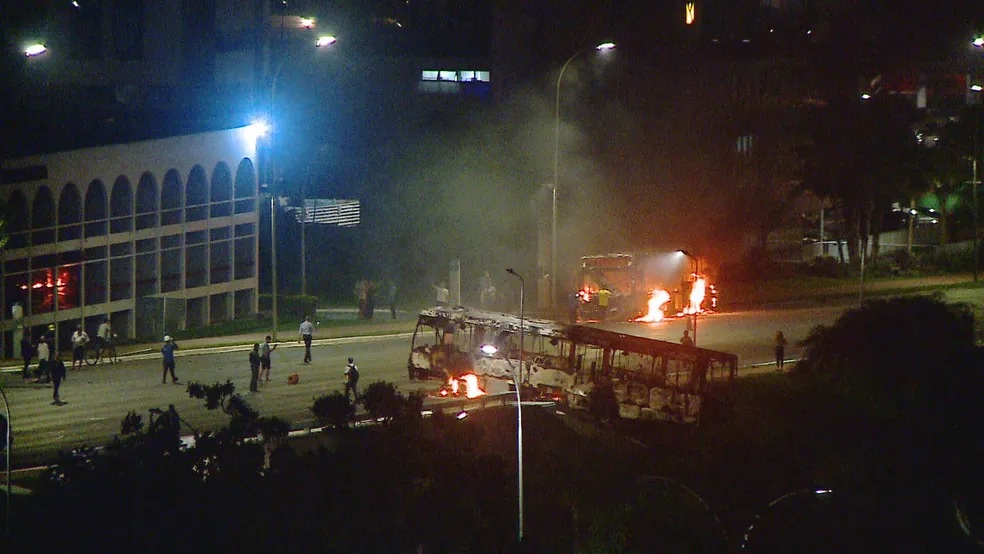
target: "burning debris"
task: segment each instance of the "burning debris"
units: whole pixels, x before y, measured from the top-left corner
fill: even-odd
[[[471,399],[476,398],[487,394],[479,387],[478,378],[474,373],[463,374],[460,378],[449,377],[447,382],[438,392],[439,397],[458,397],[462,395],[462,382],[464,385],[464,397]]]
[[[656,289],[651,292],[648,302],[648,310],[646,314],[632,320],[636,322],[657,322],[663,319],[665,315],[663,310],[663,306],[670,301],[670,294],[666,291],[662,289]]]

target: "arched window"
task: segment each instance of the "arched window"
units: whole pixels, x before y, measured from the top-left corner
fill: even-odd
[[[105,235],[107,231],[107,196],[105,187],[102,182],[98,180],[94,180],[89,185],[85,194],[84,216],[85,224],[85,235],[88,237]]]
[[[232,206],[231,202],[233,189],[233,185],[231,173],[228,165],[223,162],[219,162],[216,166],[213,171],[211,182],[211,192],[210,197],[211,205],[210,209],[212,217],[217,217],[232,215]]]
[[[110,198],[110,233],[133,231],[133,211],[132,207],[133,199],[130,182],[125,176],[120,176],[116,180],[113,186]]]
[[[30,214],[27,200],[23,193],[19,190],[14,190],[11,194],[8,200],[8,204],[10,212],[7,231],[9,236],[7,248],[22,248],[28,246],[29,242],[29,236]]]
[[[32,244],[46,244],[55,241],[55,206],[51,190],[46,186],[41,186],[36,193],[32,208],[31,224],[32,232]]]
[[[157,223],[158,200],[156,180],[151,172],[145,172],[141,177],[137,185],[136,206],[137,219],[136,224],[136,229],[142,229],[155,227]]]
[[[58,241],[82,238],[82,229],[81,225],[82,213],[81,198],[77,187],[72,183],[68,183],[63,189],[58,204]]]
[[[235,199],[236,197],[235,210],[236,213],[246,213],[255,211],[256,181],[256,176],[254,167],[252,161],[248,159],[243,159],[240,162],[236,172],[235,181]]]
[[[167,225],[178,224],[183,221],[182,213],[183,199],[181,180],[180,174],[174,169],[169,169],[165,174],[162,185],[161,198],[161,226]]]
[[[195,165],[190,172],[186,186],[186,221],[193,221],[205,219],[207,217],[208,187],[205,171],[201,166]]]

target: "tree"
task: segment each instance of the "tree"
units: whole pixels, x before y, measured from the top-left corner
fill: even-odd
[[[829,104],[805,110],[802,123],[807,140],[800,148],[804,187],[819,197],[832,200],[844,212],[849,258],[857,259],[862,238],[878,234],[882,214],[893,201],[910,199],[915,169],[912,163],[916,146],[915,139],[910,129],[911,110],[897,101],[884,96],[876,96],[864,101],[857,98],[832,100]],[[877,255],[877,243],[873,254]]]
[[[349,398],[337,390],[328,395],[323,395],[315,398],[311,410],[319,424],[323,426],[329,426],[336,430],[348,428],[354,415],[354,406]]]
[[[973,314],[968,306],[944,303],[936,297],[914,297],[870,301],[862,307],[845,312],[833,325],[816,327],[803,342],[804,354],[795,371],[817,381],[819,394],[828,394],[862,408],[867,418],[878,423],[874,428],[895,430],[869,439],[879,441],[867,447],[898,451],[894,466],[873,468],[870,479],[895,487],[912,487],[916,496],[934,502],[949,503],[947,495],[965,493],[979,495],[984,489],[975,465],[984,453],[984,436],[978,427],[982,414],[978,397],[984,378],[982,350],[974,344]],[[861,421],[851,423],[856,427],[873,428]],[[857,429],[843,429],[847,433],[859,433]]]

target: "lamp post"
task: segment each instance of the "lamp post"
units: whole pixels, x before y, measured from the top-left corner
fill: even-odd
[[[271,337],[275,342],[277,340],[278,320],[278,287],[276,241],[276,212],[275,207],[277,195],[276,186],[277,177],[276,166],[277,159],[275,145],[272,134],[269,148],[270,160],[267,180],[271,199],[271,248],[272,284],[271,288],[272,294],[272,322],[273,326]],[[272,124],[276,122],[275,114],[277,83],[285,65],[286,58],[281,56],[271,80],[270,100],[269,111]],[[334,44],[337,40],[333,35],[325,35],[319,37],[315,42],[315,47],[322,48]],[[304,274],[303,259],[302,260],[302,275]]]
[[[554,176],[552,188],[551,252],[550,287],[551,300],[549,305],[555,308],[557,297],[556,287],[557,279],[557,236],[558,202],[557,190],[559,186],[559,145],[560,123],[560,92],[563,76],[570,63],[581,54],[590,50],[592,48],[585,48],[575,51],[563,64],[557,78],[555,96],[555,127]],[[615,44],[611,42],[605,42],[592,47],[595,51],[607,51],[615,48]]]
[[[519,279],[521,284],[520,303],[520,352],[518,377],[514,373],[514,386],[516,391],[517,413],[517,438],[518,460],[518,539],[521,544],[523,540],[523,490],[523,451],[522,428],[522,418],[521,383],[523,379],[524,344],[524,310],[525,280],[513,268],[507,268],[507,273]]]
[[[3,401],[6,419],[5,440],[5,461],[6,483],[5,528],[5,536],[7,544],[10,545],[10,521],[12,485],[11,484],[11,464],[10,460],[11,454],[11,417],[8,400],[4,389],[0,386],[0,397]]]
[[[694,282],[696,285],[696,279],[699,278],[699,258],[684,250],[678,250],[679,253],[691,259],[694,265]],[[696,306],[692,315],[693,317],[693,335],[692,337],[694,346],[697,347],[697,336],[698,316],[700,305]]]

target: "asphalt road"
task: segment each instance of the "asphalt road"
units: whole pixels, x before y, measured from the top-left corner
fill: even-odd
[[[343,388],[343,372],[347,357],[354,356],[360,368],[362,386],[380,380],[392,382],[404,393],[416,390],[434,391],[441,385],[436,381],[410,383],[405,370],[411,334],[405,333],[387,336],[325,339],[315,342],[312,365],[302,365],[303,350],[298,342],[286,342],[273,354],[272,383],[263,384],[259,393],[249,393],[248,347],[225,347],[179,352],[176,369],[182,385],[162,384],[159,353],[130,356],[114,366],[102,365],[71,372],[60,393],[65,405],[53,406],[51,385],[24,384],[18,374],[6,372],[3,377],[11,408],[15,441],[11,459],[15,468],[51,461],[58,449],[106,443],[118,432],[121,420],[130,410],[142,415],[146,423],[149,408],[174,405],[184,420],[199,429],[222,425],[227,419],[220,411],[208,412],[202,402],[188,397],[184,384],[193,381],[208,383],[232,381],[254,408],[264,415],[282,417],[299,429],[314,424],[310,408],[315,397]],[[812,308],[750,311],[703,315],[698,318],[697,346],[738,354],[740,375],[774,370],[773,338],[777,329],[783,331],[788,341],[786,359],[796,359],[801,353],[797,345],[815,325],[832,323],[844,309],[843,305]],[[687,323],[681,319],[671,319],[652,324],[616,322],[602,324],[608,329],[675,342],[680,338]],[[982,303],[982,291],[948,293],[947,300]],[[295,371],[301,376],[299,385],[286,385],[286,375]]]
[[[383,337],[326,339],[312,349],[313,361],[310,365],[303,364],[303,347],[297,342],[283,343],[272,355],[271,382],[261,385],[259,393],[249,393],[248,347],[228,347],[180,352],[176,362],[179,384],[162,384],[160,354],[139,355],[123,359],[115,365],[100,365],[70,372],[60,391],[63,406],[52,405],[52,385],[25,384],[18,373],[5,373],[3,377],[11,408],[14,434],[11,465],[19,467],[50,461],[57,450],[106,443],[119,432],[121,419],[131,410],[141,415],[147,423],[149,408],[174,405],[183,419],[198,429],[221,425],[228,419],[221,411],[208,412],[203,402],[189,397],[185,385],[189,382],[215,383],[231,380],[252,406],[264,415],[276,415],[301,428],[314,422],[310,409],[316,396],[344,389],[343,372],[348,356],[354,357],[360,369],[360,383],[364,386],[378,380],[393,382],[404,392],[425,388],[438,388],[437,382],[411,384],[407,378],[406,361],[409,352],[410,334]],[[300,375],[299,385],[286,385],[286,376],[294,371]]]

